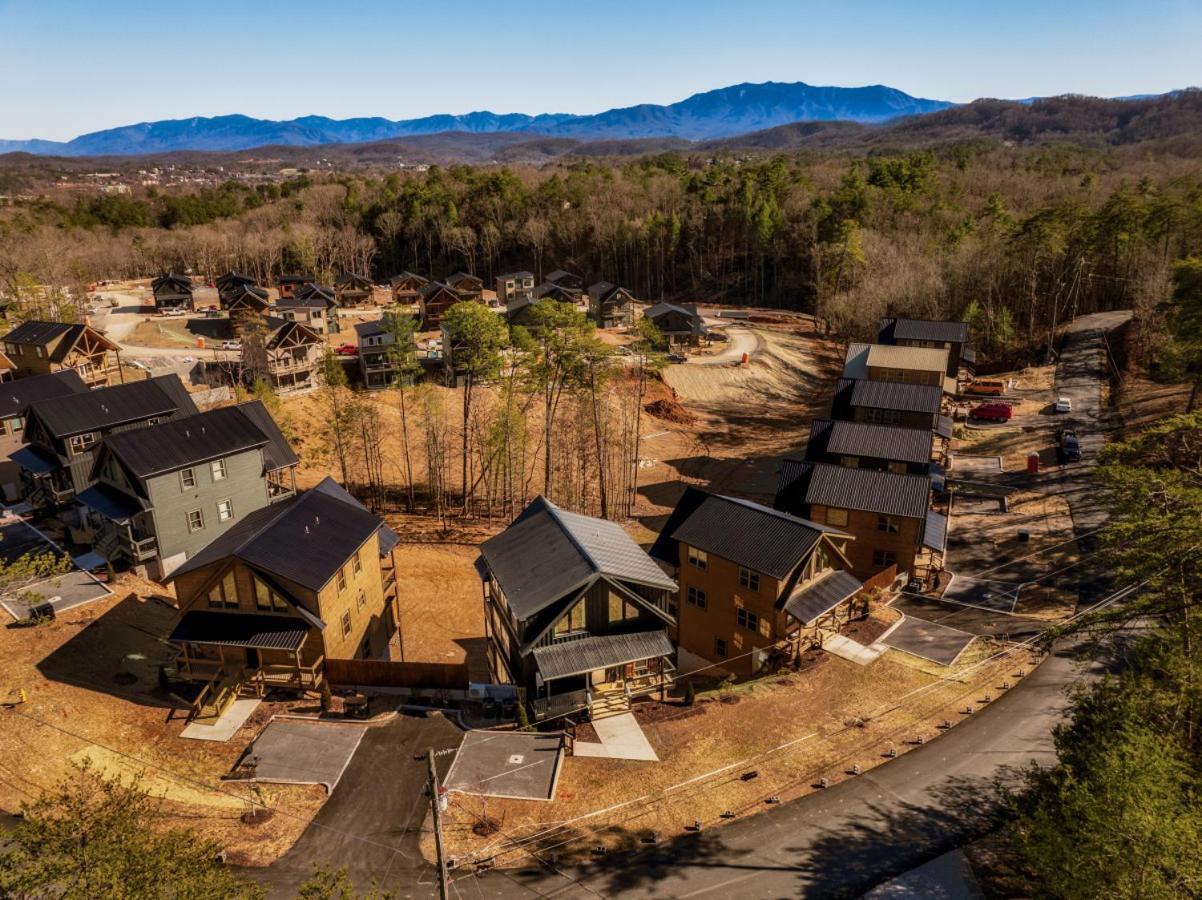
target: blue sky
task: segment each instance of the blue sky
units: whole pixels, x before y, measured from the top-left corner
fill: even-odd
[[[538,0],[357,2],[353,0],[253,0],[174,3],[131,0],[0,0],[0,137],[65,139],[88,131],[147,120],[233,113],[280,119],[309,114],[409,118],[444,111],[592,112],[644,102],[669,103],[700,91],[745,81],[792,81],[853,86],[881,82],[919,96],[965,101],[984,96],[1020,97],[1075,92],[1108,96],[1157,92],[1202,82],[1202,2],[1198,0],[1043,0],[888,3],[879,0],[724,2]]]

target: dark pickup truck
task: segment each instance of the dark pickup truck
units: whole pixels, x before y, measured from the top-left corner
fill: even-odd
[[[1057,454],[1061,463],[1081,461],[1080,443],[1077,434],[1070,430],[1060,430],[1057,434]]]

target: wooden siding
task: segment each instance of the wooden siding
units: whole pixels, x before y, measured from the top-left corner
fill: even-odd
[[[327,658],[325,662],[325,674],[331,684],[345,686],[398,687],[433,690],[466,690],[469,682],[469,670],[466,663],[408,662],[356,659]]]

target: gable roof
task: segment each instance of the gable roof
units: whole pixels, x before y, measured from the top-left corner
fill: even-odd
[[[324,301],[329,305],[336,305],[337,301],[333,288],[321,285],[311,282],[306,282],[294,292],[294,298],[310,299],[318,298]]]
[[[326,483],[333,480],[327,477],[322,483],[293,499],[252,512],[172,572],[166,579],[169,583],[182,575],[231,557],[313,591],[318,591],[331,579],[362,544],[384,527],[382,521],[357,502],[348,502],[346,493],[334,483],[335,490],[330,490]]]
[[[157,424],[148,428],[119,432],[108,436],[104,443],[105,450],[113,455],[136,477],[144,479],[266,446],[268,439],[254,421],[237,406],[222,407]]]
[[[449,293],[457,299],[458,295],[454,288],[442,282],[436,281],[432,281],[425,284],[419,291],[420,294],[424,300],[428,300],[442,292]]]
[[[102,344],[108,350],[119,350],[118,346],[106,338],[99,332],[81,323],[72,324],[34,320],[30,320],[21,324],[3,336],[2,341],[29,346],[46,346],[50,343],[61,338],[54,351],[48,358],[52,361],[59,362],[67,356],[87,331],[93,339]]]
[[[240,283],[245,284],[254,285],[256,280],[252,277],[243,273],[231,270],[220,276],[215,281],[215,286],[220,290],[228,288]]]
[[[574,290],[552,282],[547,281],[535,287],[534,294],[535,299],[541,299],[547,297],[560,301],[569,302],[575,302],[578,292]]]
[[[873,344],[868,346],[867,357],[868,368],[891,368],[918,371],[944,373],[947,367],[949,351],[944,348],[934,348],[903,346],[884,344]]]
[[[881,319],[879,327],[879,339],[884,343],[889,343],[895,340],[923,340],[965,344],[968,339],[968,325],[963,322],[929,320],[885,317]]]
[[[806,458],[817,461],[824,454],[844,456],[858,456],[917,464],[931,463],[932,433],[927,430],[826,419],[817,419],[812,422]]]
[[[557,284],[564,279],[568,278],[576,280],[580,280],[580,276],[562,269],[556,269],[544,276],[547,282]]]
[[[512,279],[534,279],[534,274],[528,271],[519,271],[503,274],[497,276],[497,279],[502,281]]]
[[[845,354],[844,367],[842,373],[842,378],[855,379],[868,379],[867,363],[870,344],[858,342],[852,342],[848,344]]]
[[[784,579],[810,554],[824,533],[843,534],[837,530],[743,499],[711,494],[689,486],[681,498],[651,550],[653,557],[673,566],[679,565],[679,546],[681,542],[775,579]]]
[[[841,467],[821,462],[786,460],[782,465],[774,505],[779,509],[793,509],[812,504],[921,519],[925,518],[929,505],[931,478],[927,475],[901,474],[878,470]]]
[[[483,283],[482,279],[470,273],[460,271],[451,274],[444,279],[445,284],[449,286],[453,289],[460,289],[459,285],[469,283],[478,287],[482,287]]]
[[[677,586],[617,523],[567,512],[540,495],[534,499],[506,530],[481,544],[481,556],[503,591],[514,614],[520,619],[526,619],[569,593],[582,588],[600,575],[674,591]]]
[[[404,271],[390,278],[390,286],[394,288],[406,282],[416,282],[419,287],[428,283],[429,279],[423,276],[408,271]]]
[[[322,339],[316,332],[302,323],[290,320],[284,320],[276,324],[277,319],[270,322],[272,329],[268,335],[265,343],[266,349],[273,349],[286,339],[294,337],[307,344],[321,343]]]
[[[670,314],[674,313],[685,317],[688,322],[691,333],[695,336],[701,336],[708,333],[708,328],[705,324],[695,304],[677,304],[662,302],[647,309],[643,315],[655,322]]]
[[[328,309],[331,305],[330,301],[323,295],[317,293],[303,294],[299,290],[292,298],[282,297],[275,302],[276,310],[309,308],[322,309]]]
[[[255,306],[267,306],[269,294],[266,289],[253,284],[239,283],[220,293],[220,299],[228,306],[249,304]]]
[[[74,369],[67,369],[58,372],[28,377],[0,384],[0,419],[23,415],[31,404],[37,401],[74,394],[88,393],[88,388]]]
[[[313,282],[314,276],[308,274],[298,273],[279,274],[276,279],[277,284],[304,284]]]
[[[196,414],[197,409],[177,375],[172,374],[39,401],[31,404],[30,409],[45,425],[55,438],[108,429],[153,417]]]
[[[356,273],[344,271],[334,280],[334,288],[345,288],[349,287],[365,290],[370,290],[373,286],[373,282],[366,276]]]
[[[194,287],[190,277],[173,272],[166,272],[154,279],[151,285],[153,293],[159,293],[161,289],[168,289],[179,294],[192,295]]]
[[[873,408],[901,411],[929,413],[933,416],[941,411],[943,391],[942,386],[909,384],[894,382],[879,382],[862,379],[840,378],[836,388],[836,408],[843,406]]]

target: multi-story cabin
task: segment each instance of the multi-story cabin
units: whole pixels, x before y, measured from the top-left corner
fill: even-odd
[[[334,282],[334,291],[338,306],[360,306],[372,304],[374,286],[370,278],[356,273],[344,272]]]
[[[173,374],[90,391],[34,401],[28,407],[25,424],[26,445],[9,456],[21,466],[22,496],[33,505],[51,507],[68,503],[93,483],[94,456],[101,442],[110,434],[150,426],[173,418],[195,414],[197,410],[181,380]]]
[[[193,283],[189,277],[172,272],[167,272],[153,280],[151,286],[156,308],[161,311],[166,310],[191,309],[193,304]]]
[[[306,390],[315,386],[325,344],[321,336],[301,323],[293,321],[284,321],[274,318],[268,321],[270,329],[265,338],[266,368],[269,383],[275,392],[284,393]]]
[[[947,349],[874,344],[852,343],[848,348],[842,377],[876,382],[936,386],[949,393],[956,393],[956,378],[945,375],[948,364],[948,353]]]
[[[676,576],[679,586],[676,617],[679,665],[694,670],[708,666],[745,678],[795,661],[823,629],[834,628],[850,615],[850,604],[863,586],[848,570],[851,566],[846,549],[851,539],[844,530],[822,525],[742,499],[714,495],[689,486],[677,504],[650,553]]]
[[[941,564],[946,545],[947,521],[944,515],[930,508],[932,484],[930,476],[839,466],[821,462],[785,460],[780,475],[773,507],[844,532],[856,538],[845,550],[853,573],[862,580],[895,566],[898,573],[907,572],[921,580]]]
[[[282,274],[277,277],[276,282],[279,297],[287,299],[293,297],[297,291],[306,285],[314,283],[315,279],[312,275],[306,274]]]
[[[683,304],[659,303],[646,310],[645,317],[655,324],[659,331],[666,339],[670,349],[678,349],[698,345],[709,340],[709,331],[695,304]]]
[[[108,435],[97,454],[92,474],[95,483],[77,496],[88,511],[85,521],[94,534],[94,549],[111,561],[146,567],[149,578],[160,580],[252,512],[295,495],[295,470],[299,460],[259,400],[170,420],[146,428]]]
[[[2,351],[0,351],[0,384],[8,382],[15,379],[16,366],[8,356]]]
[[[9,457],[26,443],[25,419],[29,406],[34,402],[87,392],[88,388],[73,369],[55,373],[24,378],[5,384],[0,393],[0,488],[6,501],[14,501],[20,497],[20,465]]]
[[[930,475],[935,491],[944,490],[945,477],[943,441],[932,431],[927,430],[826,419],[814,419],[805,453],[807,460],[854,468],[874,469],[902,474]]]
[[[215,285],[218,291],[220,304],[223,309],[227,306],[226,295],[231,292],[237,287],[241,286],[256,287],[257,283],[253,277],[244,273],[234,271],[230,271],[216,278]]]
[[[385,314],[380,320],[355,324],[358,341],[360,367],[365,387],[370,390],[392,387],[396,382],[396,356],[393,351],[394,337],[392,326],[392,314]],[[408,351],[411,359],[415,358],[416,348],[411,346]]]
[[[256,285],[249,285],[240,283],[233,286],[219,295],[221,306],[228,311],[231,320],[235,320],[240,318],[266,315],[270,307],[267,290]]]
[[[568,512],[539,496],[500,534],[484,542],[476,566],[484,584],[485,624],[488,663],[493,681],[519,686],[537,719],[587,710],[595,717],[628,709],[631,698],[664,689],[672,679],[674,648],[667,631],[676,625],[671,609],[677,584],[615,523]]]
[[[526,271],[521,271],[496,276],[496,296],[499,303],[506,306],[519,300],[533,299],[535,287],[535,277],[533,273]]]
[[[575,305],[579,303],[582,293],[580,289],[575,290],[549,281],[545,281],[534,289],[533,300],[539,300],[548,298],[558,302]]]
[[[508,304],[505,311],[507,323],[511,326],[526,326],[530,324],[531,318],[531,312],[539,301],[533,298],[522,298]]]
[[[603,280],[588,287],[588,306],[589,314],[599,327],[607,329],[630,325],[633,320],[633,296],[623,288]]]
[[[878,343],[901,346],[944,349],[948,351],[946,374],[955,379],[962,364],[973,365],[976,356],[968,345],[969,332],[967,323],[958,322],[922,320],[899,318],[882,318],[879,324]]]
[[[3,337],[5,353],[14,365],[14,377],[18,378],[74,370],[89,387],[101,387],[110,385],[114,373],[120,378],[120,346],[88,325],[30,320],[19,325]]]
[[[418,300],[422,330],[435,330],[441,326],[442,319],[448,309],[456,303],[466,299],[446,284],[439,282],[430,282],[421,291]]]
[[[306,691],[321,687],[326,659],[391,659],[397,647],[398,619],[394,549],[399,540],[389,528],[328,477],[322,483],[296,497],[252,512],[173,571],[166,580],[173,585],[182,615],[168,639],[179,648],[178,671],[182,677],[207,685],[201,706],[221,708],[221,700],[249,687],[259,693],[270,687]]]
[[[444,279],[444,284],[457,294],[460,300],[479,301],[483,300],[483,280],[475,275],[463,272],[456,272]]]
[[[390,287],[392,302],[396,304],[409,305],[419,303],[422,291],[429,283],[429,279],[411,272],[405,271],[390,279]]]
[[[952,434],[951,418],[942,414],[944,393],[942,388],[930,385],[916,385],[843,378],[838,381],[832,406],[832,418],[842,420],[903,427],[932,431],[945,440],[950,439]]]
[[[299,287],[293,294],[291,298],[281,298],[284,303],[299,301],[309,302],[318,300],[325,304],[328,310],[338,306],[339,302],[334,288],[310,282]]]
[[[329,333],[330,328],[329,324],[330,316],[334,315],[325,299],[317,294],[303,298],[298,296],[290,299],[277,301],[274,311],[275,315],[283,320],[297,322],[317,334],[322,335]]]
[[[578,299],[582,294],[584,287],[583,279],[579,276],[561,269],[557,269],[552,271],[545,276],[545,281],[575,293]]]

